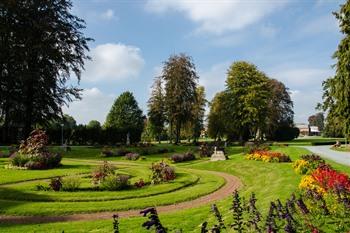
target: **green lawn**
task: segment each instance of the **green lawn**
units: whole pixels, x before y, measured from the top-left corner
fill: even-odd
[[[336,147],[332,147],[330,148],[336,151],[346,152],[350,152],[350,146],[349,145],[347,146]]]
[[[284,200],[289,197],[292,192],[297,192],[301,176],[294,173],[290,163],[269,163],[247,160],[243,156],[241,147],[230,147],[229,152],[229,161],[210,162],[206,159],[180,164],[175,164],[179,172],[185,172],[174,182],[181,182],[182,178],[187,181],[196,176],[202,176],[200,180],[202,184],[191,185],[173,192],[165,193],[144,198],[139,192],[140,197],[135,199],[106,201],[94,202],[81,202],[67,205],[66,202],[33,202],[0,200],[0,208],[3,214],[61,214],[84,211],[83,212],[109,210],[117,210],[143,207],[145,203],[150,205],[155,204],[159,205],[168,203],[168,200],[180,201],[203,194],[205,190],[211,192],[221,185],[223,181],[214,176],[208,175],[207,170],[227,172],[240,178],[244,186],[239,190],[243,197],[248,198],[251,192],[255,192],[258,199],[258,207],[266,211],[270,202],[278,198]],[[11,225],[0,224],[1,232],[62,232],[63,229],[67,232],[111,232],[112,226],[112,220],[100,220],[98,221],[23,225]],[[211,223],[215,220],[210,211],[210,205],[201,207],[160,215],[162,223],[169,228],[170,232],[180,228],[185,232],[199,232],[201,223],[208,219]],[[98,149],[82,148],[82,154],[77,153],[81,148],[75,148],[65,156],[70,158],[64,161],[69,164],[81,163],[81,169],[87,169],[94,165],[95,160],[100,160]],[[142,175],[142,168],[149,167],[150,163],[169,156],[168,154],[147,156],[146,160],[133,162],[126,161],[121,158],[107,158],[116,162],[136,165],[129,168],[126,164],[124,168],[126,173],[137,171]],[[121,232],[147,232],[140,227],[145,218],[136,217],[120,220],[120,226]],[[294,161],[301,155],[309,153],[306,149],[290,146],[288,147],[272,147],[273,150],[280,151],[289,155]],[[230,223],[232,219],[230,212],[231,198],[227,198],[217,203],[226,223]],[[27,183],[11,184],[14,194],[22,195],[31,185]],[[74,192],[71,197],[67,194],[52,193],[51,196],[45,198],[54,199],[76,198]],[[350,174],[350,167],[337,164],[333,162],[328,161],[334,168]],[[51,172],[60,172],[60,168],[50,171],[38,171],[49,177]],[[27,175],[19,174],[23,172],[38,172],[36,171],[16,171],[18,176],[23,178]],[[183,146],[176,151],[187,151],[193,147]],[[187,172],[187,168],[197,169],[198,173]],[[0,199],[5,197],[0,191]],[[172,186],[164,187],[166,190]],[[38,173],[34,177],[40,177]],[[108,196],[107,191],[106,194],[100,194]]]

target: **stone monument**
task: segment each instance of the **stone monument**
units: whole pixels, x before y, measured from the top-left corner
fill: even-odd
[[[223,151],[217,151],[217,149],[218,148],[214,147],[214,152],[211,156],[211,159],[209,160],[214,161],[226,160],[226,157]]]

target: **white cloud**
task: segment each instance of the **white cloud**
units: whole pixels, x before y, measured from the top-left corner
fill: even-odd
[[[287,87],[291,89],[291,97],[294,103],[295,121],[297,123],[306,123],[309,116],[316,113],[315,107],[316,107],[318,103],[322,102],[322,82],[334,74],[334,70],[330,69],[306,68],[294,68],[283,67],[283,69],[280,67],[278,71],[270,72],[267,74],[271,77],[279,80],[283,82]]]
[[[73,116],[79,124],[80,123],[86,124],[91,120],[98,120],[102,124],[103,124],[110,109],[113,103],[115,96],[113,95],[105,94],[95,87],[90,89],[85,89],[82,94],[82,100],[73,101],[68,108],[66,107],[63,108],[63,112]]]
[[[314,108],[316,108],[317,104],[318,103],[322,102],[322,92],[317,90],[293,90],[295,91],[291,91],[291,97],[293,101],[294,105],[294,114],[295,112],[294,121],[296,123],[307,123],[307,121],[308,117],[316,113],[318,111]]]
[[[287,68],[285,69],[281,69],[269,72],[269,76],[279,80],[286,84],[287,87],[294,89],[320,89],[323,81],[332,75],[333,75],[334,71],[330,69],[305,68]]]
[[[106,11],[101,14],[101,18],[106,20],[110,20],[116,17],[115,16],[115,15],[113,10],[111,9],[107,9]]]
[[[267,15],[287,4],[287,0],[276,1],[270,2],[271,1],[251,0],[248,1],[244,0],[234,0],[203,1],[195,0],[191,1],[185,0],[149,0],[146,4],[146,8],[148,11],[160,14],[170,11],[177,11],[182,13],[192,21],[199,25],[198,30],[200,32],[208,32],[216,34],[221,34],[227,31],[233,31],[242,29],[259,21]]]
[[[318,34],[333,33],[339,33],[339,30],[338,23],[335,17],[331,14],[328,14],[321,16],[314,19],[310,21],[303,20],[301,23],[301,27],[300,32],[298,32],[299,37],[300,36],[306,36]]]
[[[92,49],[90,55],[92,58],[92,60],[86,63],[86,69],[82,76],[83,80],[86,80],[91,82],[106,81],[117,81],[122,79],[133,78],[138,76],[145,63],[141,55],[141,52],[139,48],[118,43],[118,44],[109,43],[105,44],[99,45],[96,48]]]

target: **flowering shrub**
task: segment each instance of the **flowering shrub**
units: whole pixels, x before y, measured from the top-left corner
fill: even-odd
[[[14,153],[10,156],[11,164],[16,167],[24,167],[28,169],[47,169],[54,168],[59,166],[62,158],[60,154],[56,153],[52,153],[48,151],[47,145],[48,141],[48,138],[44,131],[40,130],[33,130],[27,140],[22,143],[18,152]]]
[[[110,164],[106,161],[104,161],[104,163],[96,168],[92,173],[92,180],[93,184],[97,185],[101,183],[108,175],[113,175],[115,174],[115,170],[116,168],[112,165]]]
[[[199,148],[199,153],[200,157],[210,157],[214,152],[214,151],[213,147],[210,146],[206,144],[202,144]]]
[[[195,160],[195,155],[191,152],[186,152],[188,153],[180,154],[173,154],[170,158],[172,161],[176,163],[181,162]]]
[[[101,152],[101,157],[111,157],[115,155],[111,149],[107,147],[103,147],[102,151]]]
[[[257,150],[252,153],[247,155],[246,154],[246,159],[251,160],[261,161],[268,162],[291,162],[291,161],[290,157],[284,154],[279,152],[275,152],[264,150]]]
[[[60,191],[62,188],[62,181],[60,177],[56,177],[58,178],[53,178],[50,180],[50,184],[49,185],[52,190],[56,191]]]
[[[110,174],[104,178],[101,184],[102,189],[105,190],[112,191],[121,190],[126,188],[130,185],[129,178],[130,180],[130,176],[126,175],[120,175]]]
[[[125,155],[125,159],[130,160],[138,160],[140,157],[141,156],[137,153],[129,153]]]
[[[320,167],[314,171],[311,175],[318,185],[326,191],[329,192],[334,192],[339,188],[343,189],[350,193],[350,178],[345,174],[337,171],[329,167],[325,166],[324,167]]]
[[[171,181],[169,180],[174,180],[176,176],[175,173],[175,169],[164,162],[163,161],[158,163],[153,163],[151,167],[152,174],[151,177],[151,183],[154,184],[158,184],[164,182]]]
[[[140,180],[134,183],[134,186],[138,188],[141,188],[145,186],[146,185],[143,179],[140,179]]]
[[[309,175],[304,176],[299,184],[299,188],[305,190],[309,190],[314,191],[320,194],[327,194],[325,193],[335,194],[341,190],[341,191],[345,193],[350,194],[350,178],[345,174],[337,171],[326,165],[325,166],[321,166],[315,170]]]
[[[310,163],[308,161],[301,159],[299,159],[294,162],[292,166],[293,166],[294,171],[299,174],[307,174],[310,169]]]
[[[21,144],[19,148],[19,153],[24,154],[40,154],[41,152],[45,152],[47,151],[48,137],[45,132],[45,131],[38,129],[32,131],[27,139],[23,142]]]

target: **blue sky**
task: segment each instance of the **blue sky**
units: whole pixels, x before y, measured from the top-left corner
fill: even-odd
[[[307,122],[308,116],[315,113],[315,105],[322,100],[322,81],[335,73],[331,67],[334,61],[331,57],[342,37],[332,12],[338,10],[343,1],[329,0],[233,0],[229,1],[223,0],[149,0],[145,1],[137,0],[73,0],[73,13],[85,20],[87,24],[85,35],[96,39],[90,45],[92,61],[87,62],[80,84],[83,89],[83,100],[71,103],[64,111],[74,117],[78,123],[86,123],[93,119],[103,122],[115,98],[123,92],[128,90],[133,92],[141,108],[146,114],[150,88],[154,77],[160,74],[162,64],[170,55],[183,52],[193,57],[200,79],[198,84],[206,86],[207,100],[211,100],[215,93],[224,89],[227,69],[233,61],[245,60],[253,63],[270,77],[282,81],[290,90],[294,102],[295,122]]]

